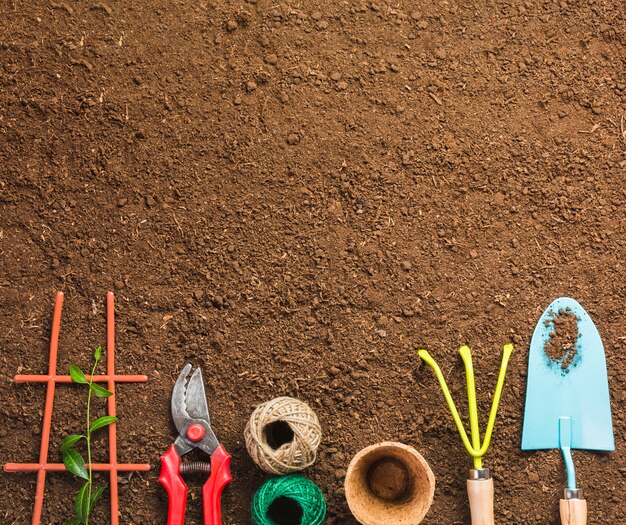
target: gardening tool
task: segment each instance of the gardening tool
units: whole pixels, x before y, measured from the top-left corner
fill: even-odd
[[[579,303],[570,298],[558,298],[546,309],[536,326],[532,337],[529,354],[526,400],[521,449],[526,450],[549,449],[560,448],[565,462],[567,477],[567,488],[560,502],[561,521],[563,525],[585,525],[587,520],[587,506],[577,482],[571,449],[614,451],[614,441],[605,354],[600,336],[591,318]],[[559,360],[546,353],[546,343],[555,336],[555,317],[563,313],[575,315],[578,334],[568,351]]]
[[[185,515],[187,487],[181,476],[186,473],[205,473],[210,475],[202,488],[203,502],[204,525],[221,525],[221,495],[224,488],[232,479],[230,468],[231,457],[217,439],[211,427],[201,369],[196,369],[188,380],[192,366],[188,363],[181,372],[174,386],[171,403],[172,417],[179,434],[165,455],[161,456],[161,472],[158,480],[165,488],[168,494],[169,504],[167,525],[183,525]],[[212,457],[210,462],[199,462],[181,463],[181,457],[197,447]]]
[[[509,359],[513,350],[513,344],[508,344],[503,347],[503,355],[486,431],[481,445],[473,364],[470,349],[466,345],[458,349],[465,366],[470,421],[471,444],[440,368],[426,350],[419,350],[418,354],[433,370],[437,378],[463,443],[468,453],[473,457],[474,468],[470,469],[467,484],[467,488],[472,525],[494,525],[494,492],[493,481],[489,469],[483,467],[482,458],[489,447],[499,404]]]

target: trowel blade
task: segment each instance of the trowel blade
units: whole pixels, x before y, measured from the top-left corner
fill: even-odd
[[[599,334],[591,318],[579,303],[570,298],[558,298],[545,310],[535,328],[530,346],[528,366],[526,400],[521,449],[526,450],[559,448],[559,417],[571,417],[571,447],[577,449],[612,451],[615,447],[604,348]],[[547,355],[545,347],[554,329],[553,319],[560,311],[571,312],[577,318],[578,336],[575,342],[575,355],[568,366],[564,368],[562,360],[553,360]]]

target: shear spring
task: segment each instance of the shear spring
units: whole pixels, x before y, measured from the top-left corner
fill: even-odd
[[[200,473],[210,475],[211,469],[211,464],[207,462],[199,461],[191,461],[193,462],[181,463],[180,468],[180,472],[182,475],[189,474],[195,474]]]

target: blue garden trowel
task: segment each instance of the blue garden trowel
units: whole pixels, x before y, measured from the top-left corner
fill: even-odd
[[[529,354],[526,400],[521,449],[526,450],[549,449],[558,448],[562,451],[567,473],[567,488],[560,504],[561,521],[563,525],[585,525],[587,521],[587,507],[582,495],[582,489],[578,488],[571,449],[581,449],[603,451],[614,451],[614,440],[605,354],[600,336],[591,318],[579,303],[569,298],[559,298],[548,307],[539,320],[532,337]],[[569,322],[569,344],[562,344],[563,321]]]

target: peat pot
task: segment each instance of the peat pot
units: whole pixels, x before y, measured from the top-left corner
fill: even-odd
[[[398,442],[382,442],[363,449],[354,456],[349,465],[345,480],[345,494],[350,509],[355,518],[363,525],[414,525],[420,523],[427,513],[432,503],[435,486],[435,478],[427,462],[413,447]]]

